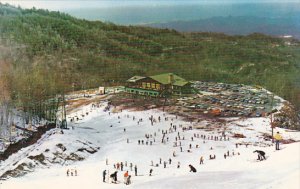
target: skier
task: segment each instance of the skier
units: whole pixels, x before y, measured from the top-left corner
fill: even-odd
[[[196,172],[198,171],[194,168],[196,167],[194,167],[190,164],[189,166],[190,170],[190,172]]]
[[[103,172],[103,182],[105,182],[106,174],[107,174],[105,169]]]
[[[120,165],[121,171],[123,171],[123,162],[121,162]]]
[[[180,162],[178,162],[177,167],[178,168],[180,168]]]
[[[204,159],[202,155],[200,158],[200,164],[203,164],[204,163]]]
[[[126,185],[132,184],[131,183],[131,175],[129,175],[127,179]]]
[[[127,181],[129,175],[127,170],[124,174],[124,182],[126,185]]]
[[[133,165],[134,164],[130,163],[130,169],[132,172]]]
[[[70,172],[68,168],[67,170],[67,176],[69,176],[69,172]]]
[[[137,165],[135,165],[134,169],[135,173],[135,176],[137,176]]]
[[[276,145],[276,150],[281,150],[279,148],[279,144],[282,139],[282,137],[279,133],[278,131],[277,133],[274,137]]]
[[[111,182],[116,183],[117,183],[117,171],[114,172],[114,173],[109,176],[114,180]]]
[[[263,160],[266,160],[265,153],[264,151],[256,150],[252,153],[258,153],[258,159],[256,159],[261,161]]]
[[[152,176],[153,169],[150,169],[149,174],[149,176]]]

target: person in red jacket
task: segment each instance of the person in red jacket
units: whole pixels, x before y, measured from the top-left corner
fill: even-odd
[[[129,175],[127,170],[124,174],[124,182],[126,185],[127,181]]]

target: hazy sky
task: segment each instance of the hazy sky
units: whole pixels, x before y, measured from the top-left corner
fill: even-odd
[[[14,5],[19,5],[24,8],[30,8],[34,7],[38,8],[54,10],[77,9],[83,7],[87,8],[88,7],[92,7],[90,8],[97,7],[101,8],[110,7],[115,7],[138,6],[146,6],[144,5],[151,6],[165,5],[184,4],[188,4],[219,3],[217,4],[224,3],[257,3],[276,2],[280,3],[287,2],[300,2],[300,0],[0,0],[1,3],[8,3]]]

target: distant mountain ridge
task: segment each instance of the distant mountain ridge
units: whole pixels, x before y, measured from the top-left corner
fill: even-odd
[[[216,17],[205,19],[189,21],[176,21],[163,23],[159,23],[147,24],[149,26],[159,28],[165,28],[174,29],[183,32],[214,32],[223,33],[231,35],[246,35],[257,32],[275,36],[291,35],[295,38],[300,39],[300,16],[277,18],[258,17],[250,16],[230,16],[226,17]]]

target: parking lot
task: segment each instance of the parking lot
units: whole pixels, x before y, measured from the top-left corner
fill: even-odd
[[[272,111],[276,111],[276,107],[280,103],[280,99],[268,91],[260,87],[254,87],[245,85],[237,84],[231,84],[217,83],[197,81],[193,83],[193,87],[199,91],[198,94],[190,97],[184,97],[178,99],[178,103],[187,108],[196,110],[205,114],[212,114],[216,116],[230,117],[235,116],[256,117],[260,117],[266,115]]]

